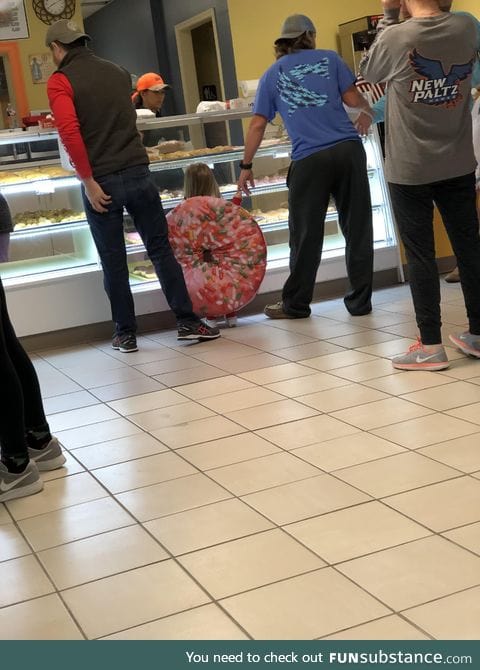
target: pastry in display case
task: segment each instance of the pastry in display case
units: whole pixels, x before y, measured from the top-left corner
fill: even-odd
[[[26,167],[15,170],[4,170],[0,171],[0,186],[7,184],[19,184],[57,178],[60,177],[71,177],[71,172],[68,172],[59,165],[48,166]]]
[[[0,190],[7,200],[12,214],[14,229],[10,236],[9,259],[1,265],[2,278],[10,285],[34,280],[50,273],[69,273],[82,271],[86,268],[98,269],[98,263],[95,249],[85,217],[79,184],[72,172],[64,169],[58,161],[45,160],[3,168],[0,172]],[[0,132],[0,143],[3,138]]]
[[[14,229],[17,230],[39,226],[46,226],[81,221],[85,220],[85,215],[84,211],[80,211],[76,212],[70,209],[63,208],[62,209],[31,211],[16,213],[13,218],[14,225]]]
[[[147,259],[143,262],[133,262],[128,263],[129,273],[133,280],[148,281],[156,280],[157,278],[155,270],[153,264]]]

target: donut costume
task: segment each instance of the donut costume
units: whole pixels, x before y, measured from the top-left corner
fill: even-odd
[[[262,231],[249,212],[231,202],[208,196],[196,196],[184,201],[167,215],[170,242],[175,255],[182,267],[187,287],[195,312],[203,316],[219,317],[239,310],[254,298],[264,277],[266,269],[266,244]]]

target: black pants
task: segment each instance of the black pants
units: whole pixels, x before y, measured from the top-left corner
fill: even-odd
[[[369,312],[371,308],[373,265],[373,235],[371,203],[365,152],[361,141],[345,141],[325,150],[320,151],[304,159],[291,163],[288,179],[289,195],[290,275],[285,284],[282,295],[284,311],[292,315],[301,317],[309,315],[317,271],[320,263],[323,245],[325,220],[330,197],[334,197],[339,217],[339,224],[346,241],[346,263],[350,289],[345,298],[345,305],[352,314]]]
[[[480,246],[479,225],[476,204],[475,177],[473,173],[460,177],[420,186],[389,184],[394,213],[406,253],[409,275],[409,279],[420,336],[424,344],[439,344],[441,340],[440,284],[435,252],[433,223],[434,203],[439,210],[456,257],[469,321],[469,329],[472,334],[480,335]]]
[[[10,457],[21,458],[28,457],[26,438],[26,430],[44,428],[48,430],[41,397],[40,389],[36,372],[27,354],[18,340],[9,318],[3,286],[0,279],[0,444],[2,457]]]
[[[102,262],[105,290],[110,300],[113,320],[115,324],[115,334],[120,335],[136,332],[137,327],[134,310],[134,303],[130,287],[123,224],[123,215],[124,207],[132,217],[134,224],[144,243],[149,257],[153,264],[169,306],[176,315],[178,323],[195,322],[199,320],[192,310],[192,304],[188,294],[181,266],[175,258],[168,239],[168,227],[157,189],[152,181],[150,172],[147,166],[140,165],[98,178],[97,181],[105,192],[113,198],[106,213],[97,213],[91,206],[82,188],[85,210],[95,244]]]

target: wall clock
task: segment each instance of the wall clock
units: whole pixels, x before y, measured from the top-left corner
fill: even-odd
[[[68,19],[72,18],[75,12],[75,8],[76,0],[33,0],[33,8],[37,17],[43,22],[48,25],[52,24],[61,19]]]

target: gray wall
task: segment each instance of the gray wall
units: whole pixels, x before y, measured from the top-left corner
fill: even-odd
[[[152,20],[151,5],[150,0],[116,0],[84,20],[86,32],[93,38],[92,48],[98,56],[112,61],[124,67],[131,73],[139,75],[151,71],[161,71],[158,55],[154,25]]]
[[[227,0],[151,0],[152,14],[155,25],[163,25],[165,29],[164,35],[157,35],[157,41],[159,58],[166,58],[170,66],[171,74],[176,113],[186,113],[184,104],[174,26],[212,7],[215,11],[225,89],[227,99],[237,97],[237,83],[228,9]]]
[[[188,19],[212,7],[215,12],[224,80],[226,99],[235,98],[238,94],[234,57],[229,18],[227,0],[115,0],[85,20],[86,32],[93,37],[92,47],[96,54],[121,65],[133,74],[142,74],[149,71],[159,72],[174,89],[167,94],[162,110],[162,115],[185,114],[185,109],[174,28],[176,24]],[[240,123],[231,123],[232,140],[237,144],[244,142]]]

